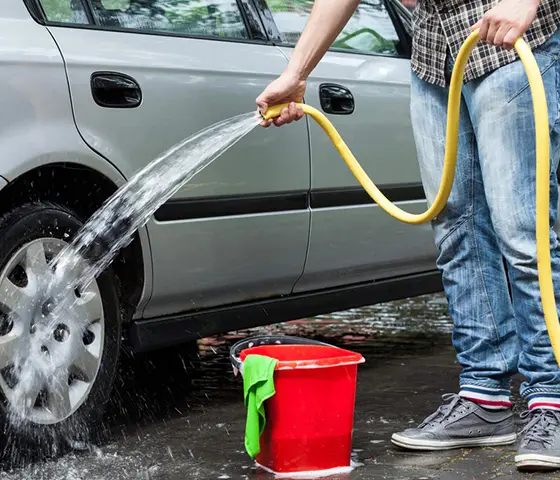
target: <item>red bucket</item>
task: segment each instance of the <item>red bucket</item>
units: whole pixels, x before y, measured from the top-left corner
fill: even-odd
[[[251,353],[278,359],[274,378],[276,394],[266,402],[266,427],[260,439],[261,452],[256,457],[257,463],[266,470],[276,474],[285,474],[306,472],[323,475],[350,470],[357,373],[357,365],[366,361],[360,354],[327,345],[288,345],[258,345],[242,351],[239,357],[242,362]]]

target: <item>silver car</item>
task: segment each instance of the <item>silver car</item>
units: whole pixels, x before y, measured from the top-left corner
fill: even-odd
[[[442,290],[435,262],[436,253],[429,225],[409,227],[389,217],[369,200],[321,130],[310,119],[281,129],[256,129],[166,202],[95,284],[74,292],[80,303],[95,319],[84,333],[72,331],[72,325],[58,324],[44,347],[58,382],[39,383],[22,398],[14,394],[20,380],[13,359],[23,354],[36,327],[18,317],[13,298],[33,303],[35,279],[49,271],[49,261],[116,189],[168,147],[214,122],[256,109],[255,98],[266,85],[281,73],[311,9],[312,0],[1,0],[0,5],[0,159],[0,421],[13,439],[25,437],[43,450],[96,429],[110,394],[122,341],[138,352],[191,342],[204,336]],[[410,10],[394,0],[365,0],[310,79],[305,101],[327,113],[360,161],[388,197],[413,213],[426,209],[409,118]],[[13,402],[25,403],[23,419],[6,414]]]

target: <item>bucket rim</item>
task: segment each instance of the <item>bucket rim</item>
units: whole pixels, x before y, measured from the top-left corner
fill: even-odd
[[[345,355],[341,355],[318,359],[300,360],[278,360],[275,369],[277,371],[308,369],[321,369],[363,364],[366,360],[360,353],[327,344],[322,345],[306,345],[307,348],[327,348],[340,351],[345,353]],[[285,344],[283,345],[256,345],[241,352],[239,358],[242,364],[244,360],[247,356],[251,355],[250,351],[256,349],[265,347],[272,348],[297,347],[302,345],[295,345]],[[264,354],[263,356],[269,356]]]
[[[275,345],[318,345],[327,346],[333,348],[339,348],[329,344],[315,340],[301,337],[285,335],[268,335],[264,334],[242,339],[235,343],[230,350],[230,360],[233,370],[235,376],[243,372],[243,364],[240,358],[240,353],[246,349],[258,346]]]

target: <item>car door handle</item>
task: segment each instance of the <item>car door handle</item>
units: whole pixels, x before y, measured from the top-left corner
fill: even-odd
[[[354,98],[350,90],[343,86],[335,84],[321,84],[319,88],[319,92],[321,107],[326,113],[342,115],[348,115],[353,113],[355,108]]]
[[[137,81],[131,77],[122,73],[110,72],[94,72],[91,77],[91,89],[94,101],[100,106],[108,108],[134,108],[139,106],[142,101],[142,91]]]

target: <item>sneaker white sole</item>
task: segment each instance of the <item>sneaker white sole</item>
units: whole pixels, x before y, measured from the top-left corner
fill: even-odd
[[[509,445],[515,443],[517,437],[515,433],[498,436],[474,438],[444,441],[415,439],[406,437],[396,434],[392,435],[391,442],[399,447],[414,450],[445,450],[459,448],[490,446]]]
[[[551,456],[536,454],[522,454],[515,456],[515,460],[517,468],[521,470],[552,470],[560,468],[560,457]]]

